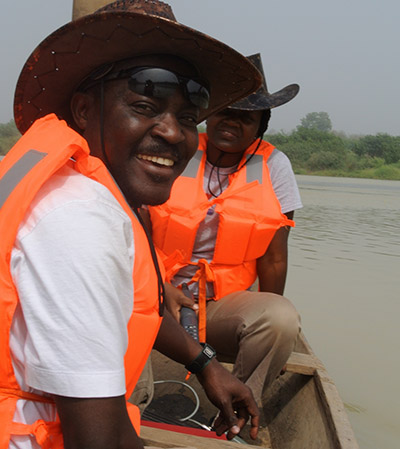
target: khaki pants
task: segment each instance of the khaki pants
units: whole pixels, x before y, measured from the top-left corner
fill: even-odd
[[[154,391],[154,382],[151,361],[150,355],[144,367],[140,377],[131,396],[128,401],[138,406],[141,415],[153,399]]]
[[[216,349],[219,361],[234,363],[233,374],[250,387],[258,405],[261,406],[262,392],[279,374],[294,348],[300,329],[300,318],[295,308],[287,298],[272,293],[245,291],[239,291],[226,296],[218,301],[208,301],[207,306],[207,342]]]
[[[239,291],[226,296],[218,301],[207,301],[207,342],[216,349],[218,361],[233,363],[233,374],[251,388],[258,406],[262,406],[262,392],[279,374],[293,350],[300,328],[300,318],[295,308],[287,298],[272,293],[245,291]],[[152,399],[153,393],[153,379],[150,358],[129,401],[138,405],[142,412]]]

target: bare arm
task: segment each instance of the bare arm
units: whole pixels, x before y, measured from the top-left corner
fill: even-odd
[[[288,227],[281,227],[275,234],[265,254],[257,260],[257,272],[259,280],[259,285],[260,291],[276,293],[277,294],[283,295],[285,286],[287,272],[288,250],[288,239],[290,228]],[[294,212],[292,211],[285,214],[289,219],[293,219]]]
[[[57,409],[60,418],[62,429],[65,449],[143,449],[143,444],[137,435],[135,430],[131,423],[126,407],[125,396],[106,398],[72,398],[60,396],[54,396]]]

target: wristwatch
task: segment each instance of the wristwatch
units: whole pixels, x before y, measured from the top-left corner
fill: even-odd
[[[199,355],[190,363],[184,366],[188,371],[193,374],[197,374],[201,372],[211,361],[216,355],[216,351],[209,344],[205,343],[200,343],[203,347],[203,349]]]

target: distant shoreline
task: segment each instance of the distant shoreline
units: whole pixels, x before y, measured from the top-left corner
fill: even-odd
[[[315,176],[323,176],[374,179],[389,180],[400,180],[400,136],[390,136],[386,134],[380,134],[353,138],[339,135],[334,132],[322,131],[300,127],[289,135],[280,133],[276,134],[268,134],[263,138],[287,155],[291,162],[295,174]],[[12,119],[9,123],[0,124],[0,155],[5,155],[21,135]],[[199,133],[205,130],[199,125]]]
[[[306,172],[302,170],[294,170],[295,175],[313,176],[330,177],[341,178],[368,179],[385,180],[396,181],[400,181],[400,169],[397,169],[399,173],[395,173],[393,177],[388,176],[384,176],[380,177],[376,174],[369,176],[365,175],[364,173],[350,172],[347,173],[342,171],[339,173],[333,173],[333,171],[328,171]],[[5,155],[0,155],[0,159],[1,161]],[[390,170],[390,166],[381,166],[384,167],[388,167]]]
[[[400,169],[399,164],[392,164],[390,165],[383,165],[378,168],[372,168],[366,169],[359,171],[351,171],[347,172],[342,170],[324,170],[312,172],[303,170],[294,170],[295,175],[315,176],[330,177],[343,178],[366,179],[387,180],[396,181],[400,181]]]

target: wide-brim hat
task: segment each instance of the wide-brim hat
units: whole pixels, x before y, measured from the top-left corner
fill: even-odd
[[[257,91],[231,105],[230,108],[244,110],[265,110],[274,108],[282,105],[293,99],[298,93],[300,88],[298,84],[291,84],[276,92],[271,94],[268,90],[260,53],[256,53],[247,57],[261,73],[264,81]]]
[[[23,134],[35,120],[50,113],[55,113],[61,119],[65,119],[69,124],[73,123],[70,108],[70,99],[82,80],[95,69],[105,64],[141,55],[156,54],[171,54],[184,59],[196,67],[200,76],[209,81],[211,97],[208,110],[201,110],[200,121],[257,89],[262,81],[261,75],[255,66],[242,55],[225,44],[207,35],[177,22],[169,5],[157,0],[119,0],[100,9],[94,13],[79,18],[68,23],[55,31],[42,41],[29,57],[23,68],[16,86],[14,102],[14,116],[17,127]]]

